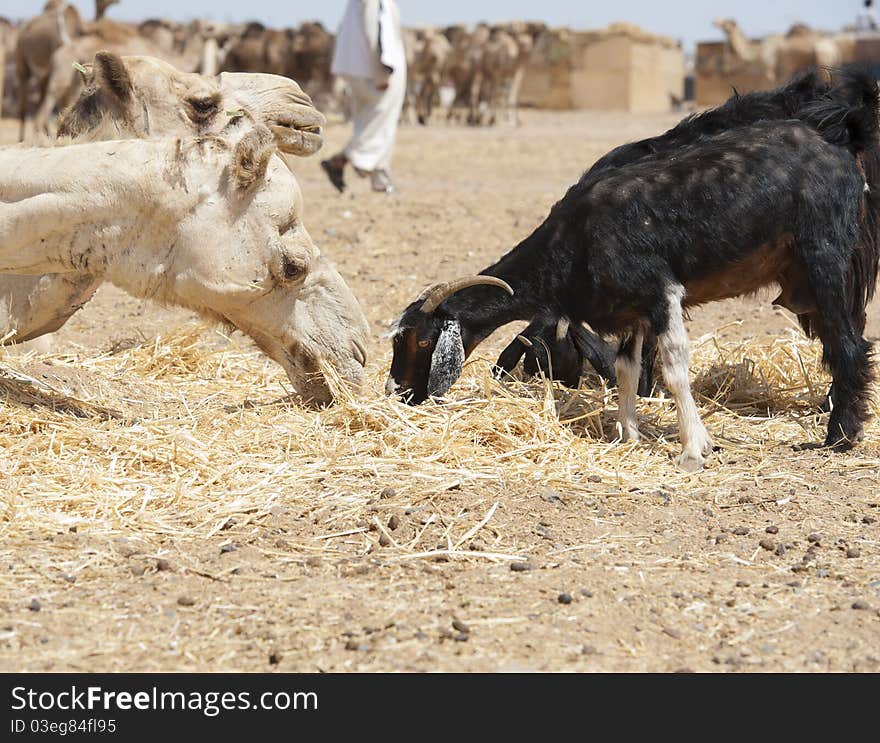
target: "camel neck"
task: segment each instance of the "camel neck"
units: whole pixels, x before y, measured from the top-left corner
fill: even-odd
[[[174,141],[127,141],[98,143],[52,148],[16,148],[0,150],[0,234],[0,271],[12,273],[62,273],[72,271],[86,271],[98,276],[107,271],[116,254],[132,250],[142,243],[154,240],[172,215],[162,214],[164,206],[172,206],[176,214],[187,207],[185,188],[176,188],[168,174],[174,172]],[[174,198],[167,198],[174,189]]]

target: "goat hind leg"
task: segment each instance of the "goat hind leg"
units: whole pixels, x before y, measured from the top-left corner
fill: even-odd
[[[870,356],[871,345],[855,328],[849,316],[838,307],[836,315],[829,311],[822,317],[817,329],[823,345],[823,361],[831,371],[832,377],[830,414],[825,445],[840,450],[848,449],[862,439],[864,422],[870,417],[869,405],[872,374]]]
[[[712,451],[712,440],[701,419],[692,393],[689,377],[689,344],[683,317],[682,302],[684,291],[682,286],[672,286],[667,293],[667,308],[668,314],[666,326],[661,332],[657,333],[665,382],[675,400],[682,450],[676,462],[682,469],[692,472],[699,471],[704,465],[704,456]]]

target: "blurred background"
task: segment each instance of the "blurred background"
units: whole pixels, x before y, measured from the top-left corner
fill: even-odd
[[[763,2],[759,0],[688,2],[571,3],[566,0],[546,0],[539,4],[522,0],[443,1],[401,0],[411,78],[404,119],[426,123],[438,118],[475,124],[516,122],[518,107],[561,110],[607,110],[648,113],[703,107],[723,102],[734,88],[743,91],[773,87],[804,67],[857,61],[880,62],[880,43],[872,10],[861,0]],[[164,57],[182,69],[213,74],[223,70],[279,73],[293,78],[331,115],[345,116],[345,91],[335,85],[329,70],[335,31],[344,7],[344,0],[284,5],[266,0],[238,3],[228,0],[177,2],[170,0],[77,0],[73,3],[4,0],[0,22],[4,74],[0,82],[3,117],[17,117],[22,98],[29,115],[38,110],[47,90],[55,90],[48,105],[55,115],[76,91],[50,78],[69,74],[69,58],[87,63],[97,48]],[[69,48],[61,71],[52,69],[53,57],[61,47]],[[467,105],[476,96],[477,107]]]

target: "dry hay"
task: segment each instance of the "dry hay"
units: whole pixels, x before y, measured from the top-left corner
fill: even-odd
[[[134,534],[148,543],[179,544],[211,538],[226,529],[241,536],[283,510],[304,526],[279,559],[298,560],[343,548],[364,555],[381,539],[389,559],[429,557],[500,560],[520,558],[517,549],[491,521],[508,483],[533,484],[536,494],[559,488],[567,497],[627,494],[635,490],[697,494],[728,492],[739,482],[803,482],[802,476],[785,470],[800,445],[823,440],[826,417],[814,412],[829,380],[820,367],[817,347],[796,334],[724,346],[708,335],[694,342],[695,390],[709,428],[721,448],[701,474],[678,472],[671,460],[678,450],[674,407],[663,393],[640,403],[644,443],[627,445],[616,441],[616,397],[593,378],[577,393],[542,382],[495,382],[484,357],[470,362],[448,401],[411,408],[380,395],[385,369],[374,366],[368,390],[321,412],[302,409],[289,395],[279,369],[257,352],[228,343],[218,351],[216,337],[192,325],[158,339],[96,357],[81,355],[3,358],[0,379],[0,441],[5,452],[0,467],[0,533],[7,548],[74,528],[108,540]],[[866,443],[849,454],[827,454],[827,468],[875,478],[880,430],[875,418],[866,431]],[[431,515],[415,533],[396,537],[374,517],[379,498],[385,506],[423,508]],[[458,488],[478,489],[484,505],[464,515],[444,506],[444,492]],[[109,556],[100,552],[60,555],[58,568],[70,573],[99,567]],[[467,548],[478,531],[485,549],[475,552]]]

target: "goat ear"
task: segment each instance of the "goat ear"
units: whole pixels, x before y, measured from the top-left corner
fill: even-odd
[[[465,355],[461,333],[461,327],[457,320],[450,320],[445,321],[432,356],[427,392],[431,396],[440,396],[446,393],[453,385],[461,374],[464,365]]]
[[[100,87],[123,104],[127,104],[131,99],[133,92],[133,85],[122,57],[117,54],[106,51],[100,51],[95,54],[93,67],[95,78]]]
[[[265,177],[269,161],[275,150],[271,132],[265,126],[257,126],[251,131],[244,135],[236,145],[233,154],[233,165],[232,176],[237,189],[244,191],[250,190]]]

